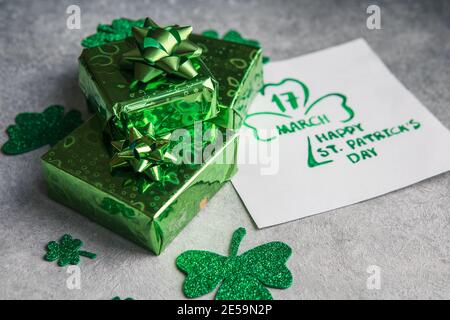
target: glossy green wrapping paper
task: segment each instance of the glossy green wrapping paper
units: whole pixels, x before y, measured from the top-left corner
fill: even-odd
[[[217,98],[217,84],[210,72],[200,59],[195,59],[194,64],[199,74],[194,78],[189,80],[173,77],[161,77],[152,81],[146,85],[133,87],[134,77],[132,70],[128,70],[122,66],[122,55],[133,49],[134,45],[131,38],[90,49],[84,49],[79,59],[80,64],[79,73],[79,84],[91,107],[102,119],[103,127],[109,126],[113,129],[118,129],[124,133],[129,125],[139,128],[143,127],[149,123],[153,123],[158,134],[162,134],[183,127],[191,125],[196,121],[208,120],[218,114]]]
[[[262,50],[258,47],[192,34],[189,39],[202,49],[201,59],[193,59],[199,75],[192,80],[174,79],[162,79],[152,82],[144,88],[134,89],[130,88],[133,78],[132,73],[123,70],[120,63],[122,55],[134,47],[131,38],[84,50],[80,57],[79,84],[89,103],[91,110],[99,114],[106,125],[122,128],[131,123],[138,127],[144,126],[149,122],[155,124],[158,133],[170,132],[175,129],[190,125],[196,121],[211,119],[220,126],[231,129],[238,129],[242,124],[251,101],[263,84]],[[114,122],[108,124],[108,120]]]
[[[240,128],[247,113],[251,102],[263,85],[263,74],[262,49],[254,46],[207,37],[200,35],[192,34],[190,40],[195,43],[203,49],[202,59],[219,84],[219,91],[218,100],[219,112],[217,117],[213,121],[223,127],[236,130]]]
[[[103,139],[102,122],[99,116],[95,116],[58,143],[42,157],[45,178],[48,185],[48,191],[51,198],[78,211],[98,223],[154,252],[158,255],[219,189],[236,171],[236,157],[238,138],[233,134],[210,159],[201,164],[177,164],[176,169],[176,183],[156,183],[147,191],[142,194],[134,184],[123,186],[126,180],[135,179],[135,174],[131,171],[116,175],[112,174],[109,166],[110,156]]]
[[[135,63],[148,63],[142,60],[143,45],[148,42],[154,52],[169,45],[157,42],[167,40],[167,32],[180,32],[184,38],[191,27],[160,27],[148,19],[149,29],[133,29],[134,37],[83,50],[80,58],[79,83],[91,109],[96,115],[57,144],[41,158],[50,196],[57,201],[68,206],[117,233],[159,254],[219,189],[235,174],[238,140],[237,135],[231,133],[241,126],[252,100],[263,84],[261,48],[197,35],[189,35],[190,43],[183,43],[180,35],[177,44],[193,50],[187,68],[173,64],[173,68],[167,65],[176,58],[164,58],[153,64],[141,66]],[[185,158],[186,153],[177,158],[174,151],[179,140],[171,140],[182,127],[187,133],[187,143],[195,153],[200,150],[203,156],[209,146],[214,145],[212,156],[200,161],[176,163],[167,163],[168,159]],[[202,131],[200,143],[196,142],[198,122]],[[184,79],[174,76],[183,70],[187,72]],[[178,47],[169,53],[186,52]],[[214,129],[212,136],[204,133],[209,129]],[[149,35],[156,37],[146,40],[142,37]]]

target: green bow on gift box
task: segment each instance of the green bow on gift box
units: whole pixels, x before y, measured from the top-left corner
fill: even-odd
[[[186,136],[193,137],[196,135],[202,135],[201,141],[191,140],[178,139],[174,138],[173,133],[158,135],[155,132],[154,126],[150,123],[141,129],[130,127],[127,136],[123,139],[115,140],[111,141],[111,145],[114,151],[110,163],[111,171],[119,174],[126,174],[127,179],[124,182],[124,186],[136,186],[140,192],[145,193],[150,187],[156,183],[163,187],[171,184],[176,186],[180,182],[178,178],[176,167],[178,165],[185,164],[196,167],[200,164],[195,162],[195,152],[202,152],[206,147],[214,144],[217,140],[217,135],[219,131],[216,125],[210,122],[202,122],[200,126],[195,125],[184,129]],[[125,172],[132,171],[137,175],[135,177],[131,177]],[[184,143],[181,149],[177,147],[179,143]],[[204,157],[203,152],[199,156]]]
[[[129,130],[129,134],[127,139],[112,141],[111,144],[115,150],[115,152],[110,162],[111,170],[126,167],[131,167],[137,173],[143,173],[152,181],[158,182],[163,180],[164,176],[164,171],[163,166],[174,162],[178,160],[177,156],[172,155],[168,150],[170,143],[171,132],[162,136],[156,137],[153,126],[150,122],[142,132],[132,126]]]
[[[123,54],[123,63],[127,66],[133,65],[135,81],[140,82],[147,83],[164,73],[180,77],[186,79],[192,79],[198,74],[190,59],[200,56],[202,52],[201,48],[187,39],[192,31],[192,26],[187,26],[181,27],[177,25],[170,26],[162,28],[147,17],[143,27],[132,27],[132,33],[137,47]]]

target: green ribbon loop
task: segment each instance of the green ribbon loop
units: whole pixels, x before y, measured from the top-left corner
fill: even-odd
[[[132,27],[132,33],[137,47],[125,53],[123,57],[126,66],[134,65],[134,76],[137,81],[147,83],[159,76],[165,74],[177,76],[186,79],[191,79],[198,75],[190,59],[200,56],[202,52],[201,48],[187,39],[192,32],[192,26],[187,26],[181,27],[177,25],[170,26],[162,28],[147,17],[143,27]]]
[[[162,136],[155,136],[154,126],[150,123],[141,131],[133,127],[129,128],[129,133],[127,139],[112,141],[111,144],[115,151],[110,163],[111,170],[127,167],[131,168],[137,173],[145,174],[151,181],[158,182],[162,181],[165,175],[163,166],[178,161],[177,157],[170,153],[168,149],[170,144],[171,132]]]
[[[138,129],[134,127],[130,127],[125,139],[113,140],[111,144],[114,151],[110,163],[111,172],[115,172],[125,178],[123,185],[124,187],[133,186],[137,187],[140,193],[144,193],[150,188],[155,186],[165,188],[171,185],[176,185],[180,184],[180,180],[178,176],[178,165],[186,165],[193,168],[197,168],[200,164],[195,161],[195,152],[202,152],[201,156],[203,157],[203,152],[207,146],[212,145],[217,141],[218,129],[214,123],[208,122],[202,122],[200,126],[196,125],[186,128],[186,134],[192,139],[186,140],[180,137],[177,139],[172,137],[173,132],[161,135],[156,135],[154,127],[152,123],[147,124],[144,128]],[[180,154],[174,147],[179,143],[185,143]],[[136,175],[131,177],[126,171],[133,171]],[[197,135],[202,137],[200,141],[195,140]],[[193,163],[182,161],[191,159]]]

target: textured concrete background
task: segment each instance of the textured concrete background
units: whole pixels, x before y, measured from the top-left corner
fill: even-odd
[[[185,276],[175,268],[174,262],[177,255],[188,249],[205,249],[226,254],[232,231],[242,225],[249,231],[240,249],[244,250],[274,239],[286,242],[293,248],[293,257],[287,262],[294,274],[295,282],[288,290],[271,290],[275,299],[450,298],[450,173],[444,174],[402,190],[359,204],[263,230],[257,230],[230,183],[226,185],[208,205],[176,239],[161,256],[156,257],[47,197],[40,166],[39,158],[47,148],[14,157],[0,156],[0,298],[51,299],[109,299],[116,295],[141,299],[182,299],[181,286]],[[97,23],[106,23],[120,16],[136,18],[148,15],[163,25],[173,23],[192,24],[197,31],[212,28],[224,32],[231,28],[241,31],[244,35],[261,41],[267,55],[276,60],[297,56],[363,36],[392,71],[446,126],[450,128],[450,73],[450,1],[444,1],[243,1],[74,1],[0,1],[0,69],[2,81],[0,87],[0,129],[12,123],[17,112],[42,111],[45,106],[56,103],[80,110],[87,116],[82,95],[77,85],[77,58],[81,49],[79,44],[82,38],[94,32]],[[99,254],[96,260],[83,260],[81,266],[82,290],[70,290],[66,288],[67,270],[42,260],[45,244],[50,240],[59,238],[63,233],[70,233],[84,241],[86,249]],[[371,31],[366,28],[366,7],[377,2],[382,8],[382,30]],[[69,4],[79,4],[82,12],[82,30],[67,30],[65,10]],[[378,265],[381,269],[381,290],[367,290],[368,265]],[[1,134],[0,143],[6,141],[6,134]]]

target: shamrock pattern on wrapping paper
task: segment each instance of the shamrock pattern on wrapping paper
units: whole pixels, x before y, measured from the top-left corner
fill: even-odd
[[[135,215],[134,211],[123,204],[111,198],[108,197],[104,198],[103,197],[100,207],[112,215],[120,215],[127,219],[132,219]]]
[[[261,46],[260,42],[256,40],[244,38],[242,36],[239,32],[233,29],[230,29],[230,30],[226,32],[222,38],[222,39],[226,41],[238,43],[257,47],[260,48]],[[207,30],[203,32],[202,33],[203,36],[212,38],[216,39],[220,39],[220,37],[219,33],[215,30],[210,29],[212,30]],[[270,58],[264,55],[263,59],[263,63],[265,64],[269,62]]]
[[[76,265],[80,263],[80,256],[86,257],[90,259],[96,259],[96,254],[86,251],[78,250],[82,247],[83,243],[80,239],[73,239],[71,235],[65,233],[58,242],[54,241],[50,241],[47,245],[47,252],[44,259],[51,262],[58,260],[57,264],[61,267],[65,266],[69,264]]]
[[[230,256],[226,257],[209,251],[190,250],[183,253],[176,258],[176,266],[187,275],[183,285],[184,294],[190,298],[195,298],[206,294],[212,291],[218,286],[220,286],[215,298],[217,300],[271,300],[272,296],[266,287],[285,289],[291,286],[293,280],[291,272],[285,265],[292,252],[291,248],[283,242],[270,242],[252,249],[240,255],[237,255],[240,243],[247,232],[244,228],[239,228],[233,234],[230,246]]]
[[[28,112],[18,114],[15,119],[15,125],[11,125],[6,129],[9,139],[2,147],[3,154],[14,155],[24,153],[37,149],[45,145],[52,146],[69,134],[69,133],[82,124],[81,113],[76,110],[71,110],[64,115],[64,107],[59,105],[51,105],[45,109],[42,113],[32,113]]]
[[[287,78],[275,83],[265,83],[255,101],[255,103],[264,106],[259,108],[257,112],[252,112],[247,115],[243,125],[252,130],[256,139],[260,141],[270,141],[278,137],[276,136],[265,136],[257,122],[259,120],[263,120],[267,117],[280,119],[282,125],[284,120],[287,123],[292,120],[297,116],[308,116],[320,113],[328,114],[329,120],[342,123],[346,123],[354,118],[355,113],[351,107],[347,104],[347,98],[344,94],[336,92],[324,94],[311,102],[310,91],[307,85],[303,82],[299,80],[291,78]],[[266,99],[263,97],[270,97],[272,103],[269,108],[264,108],[267,104],[260,103],[260,99]],[[282,131],[288,132],[288,127],[282,127]]]

